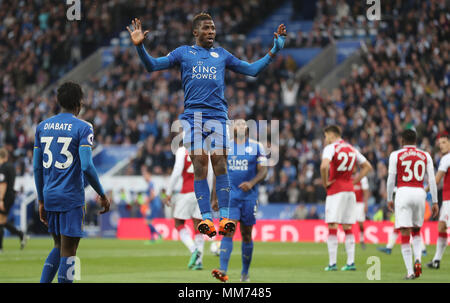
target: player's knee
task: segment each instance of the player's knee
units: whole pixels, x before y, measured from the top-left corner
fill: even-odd
[[[446,222],[442,221],[439,221],[438,224],[438,232],[442,233],[447,232],[447,227]]]

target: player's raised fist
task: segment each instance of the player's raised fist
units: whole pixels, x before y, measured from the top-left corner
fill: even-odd
[[[136,46],[140,45],[144,40],[149,31],[147,30],[144,32],[142,32],[142,26],[140,20],[136,17],[131,23],[131,30],[128,26],[126,27],[130,35],[132,43]]]

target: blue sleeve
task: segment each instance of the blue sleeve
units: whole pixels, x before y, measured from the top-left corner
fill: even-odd
[[[104,195],[104,191],[101,184],[97,174],[97,172],[93,163],[92,156],[92,150],[90,146],[80,146],[79,148],[79,152],[81,164],[81,168],[86,178],[95,191],[100,195]]]
[[[151,57],[145,49],[144,45],[140,44],[139,46],[136,46],[137,52],[147,71],[150,72],[166,69],[172,66],[173,65],[168,56],[164,57],[155,58]]]
[[[267,54],[262,58],[252,63],[249,63],[245,61],[240,60],[233,55],[227,51],[225,51],[227,57],[226,62],[226,67],[231,70],[238,73],[255,77],[269,64],[274,60]]]
[[[38,197],[38,201],[44,201],[43,194],[43,184],[44,186],[43,177],[42,155],[42,151],[40,147],[36,147],[34,148],[33,159],[33,167],[35,184],[37,192]]]

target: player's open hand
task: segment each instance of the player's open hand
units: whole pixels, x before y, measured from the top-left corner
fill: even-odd
[[[333,184],[336,180],[335,179],[330,181],[329,179],[326,183],[325,185],[324,183],[324,187],[327,188]]]
[[[252,189],[253,187],[251,183],[249,182],[242,182],[239,186],[239,188],[245,192],[246,192]]]
[[[280,24],[277,30],[277,32],[274,32],[274,43],[273,47],[271,51],[274,55],[275,54],[280,50],[283,49],[285,41],[287,34],[286,27],[284,24]]]
[[[433,218],[437,218],[439,213],[439,207],[437,203],[433,203],[432,208],[432,216]]]
[[[394,202],[392,201],[388,201],[387,203],[387,207],[389,211],[394,212]]]
[[[171,201],[171,195],[169,195],[162,200],[162,201],[166,206],[170,207],[172,206]]]
[[[106,195],[104,196],[100,196],[99,199],[101,207],[103,207],[103,210],[99,212],[101,213],[99,214],[103,214],[109,211],[110,207],[110,203]]]
[[[131,29],[128,26],[126,27],[130,35],[132,43],[136,46],[140,45],[144,40],[149,31],[147,30],[144,32],[142,32],[142,28],[140,20],[136,18],[130,23],[132,24]]]
[[[47,226],[48,226],[48,223],[46,217],[46,212],[45,210],[43,201],[39,201],[39,213],[40,221]]]

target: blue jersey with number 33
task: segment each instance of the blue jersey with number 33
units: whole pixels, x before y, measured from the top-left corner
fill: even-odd
[[[92,124],[77,118],[72,114],[68,113],[61,113],[43,121],[39,124],[36,130],[34,148],[40,148],[42,153],[42,159],[44,187],[43,186],[44,204],[45,210],[50,211],[67,211],[80,206],[83,206],[85,201],[84,192],[84,180],[79,153],[79,146],[92,146],[94,137]]]

